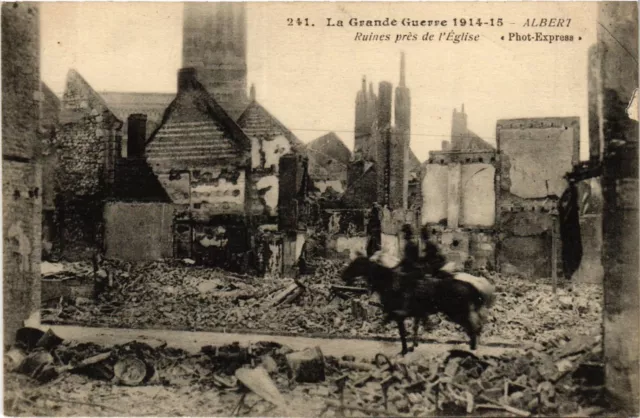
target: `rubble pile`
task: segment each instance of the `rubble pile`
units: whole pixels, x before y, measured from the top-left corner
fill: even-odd
[[[106,260],[103,267],[113,279],[113,284],[95,298],[76,296],[54,299],[44,306],[43,321],[48,323],[77,324],[88,326],[141,328],[150,327],[189,330],[266,333],[342,337],[397,338],[395,324],[383,324],[377,295],[373,295],[361,284],[346,286],[340,279],[340,272],[344,265],[337,261],[316,259],[312,275],[302,276],[296,280],[277,277],[256,277],[187,265],[178,261],[133,264]],[[486,277],[496,285],[496,303],[487,313],[487,322],[481,337],[481,343],[522,342],[540,348],[557,345],[566,335],[568,330],[575,334],[590,335],[600,333],[602,292],[599,286],[561,284],[555,296],[549,281],[531,280],[485,272]],[[466,338],[459,328],[442,316],[433,316],[423,335],[429,341],[461,341]],[[76,262],[70,270],[86,282],[93,280],[91,269],[79,267]]]
[[[529,350],[523,355],[503,355],[499,357],[479,356],[464,350],[451,350],[442,356],[412,363],[394,363],[381,354],[377,356],[373,366],[365,367],[361,364],[350,365],[340,362],[344,369],[350,370],[346,376],[351,393],[350,402],[352,409],[373,414],[377,412],[408,416],[467,415],[518,416],[545,415],[566,415],[577,413],[581,416],[588,416],[592,413],[601,412],[606,403],[603,396],[604,373],[601,363],[602,353],[598,338],[578,338],[557,349],[544,351]]]
[[[437,356],[391,359],[380,353],[372,359],[339,358],[324,356],[319,346],[297,351],[273,342],[260,342],[246,347],[235,344],[224,346],[205,346],[196,354],[169,347],[164,343],[151,344],[136,341],[110,347],[60,340],[51,331],[23,328],[19,333],[16,345],[5,354],[5,406],[8,415],[111,415],[115,413],[132,415],[182,415],[343,416],[345,411],[362,416],[437,416],[446,415],[523,416],[592,415],[604,412],[602,355],[600,338],[575,337],[559,347],[542,350],[528,349],[522,354],[505,354],[497,356],[478,356],[468,351],[454,349]]]

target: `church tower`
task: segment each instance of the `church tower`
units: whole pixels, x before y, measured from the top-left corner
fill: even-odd
[[[247,95],[246,29],[245,2],[186,2],[184,6],[183,31],[183,51],[182,68],[191,67],[196,68],[198,80],[225,110],[232,118],[237,119],[245,109],[249,102]]]

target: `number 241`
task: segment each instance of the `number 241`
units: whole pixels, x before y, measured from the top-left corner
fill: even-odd
[[[287,19],[288,25],[289,26],[294,26],[294,22],[295,23],[299,26],[310,26],[308,18],[303,19],[299,18],[295,19],[289,18]]]

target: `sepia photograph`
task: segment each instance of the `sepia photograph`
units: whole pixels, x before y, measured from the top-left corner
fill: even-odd
[[[3,415],[32,416],[515,417],[624,417],[640,415],[640,294],[638,202],[638,6],[636,1],[246,2],[6,1],[1,4],[3,267]]]

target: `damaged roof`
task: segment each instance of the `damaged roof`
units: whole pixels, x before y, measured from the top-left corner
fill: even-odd
[[[74,123],[93,111],[110,113],[118,123],[122,124],[122,122],[108,105],[101,95],[96,92],[80,73],[74,69],[70,69],[67,74],[66,86],[61,103],[62,103],[59,121],[62,124]]]
[[[419,160],[411,148],[409,148],[409,156],[408,161],[409,167],[409,171],[414,172],[419,171],[421,167],[421,164]]]
[[[460,145],[453,147],[454,142],[452,137],[452,150],[461,150],[465,151],[474,150],[495,150],[496,148],[491,144],[483,139],[472,131],[468,129],[465,135],[460,136]]]
[[[342,140],[333,131],[309,142],[306,147],[309,160],[309,170],[311,175],[316,178],[346,180],[348,164],[351,158],[351,152],[344,144]]]
[[[254,99],[238,119],[238,124],[248,136],[260,139],[270,139],[276,136],[282,135],[290,142],[293,149],[297,152],[304,152],[305,146],[299,139],[276,118]]]
[[[244,132],[196,79],[194,73],[185,83],[164,113],[161,124],[151,136],[147,142],[146,151],[147,158],[153,166],[168,164],[175,168],[178,161],[188,161],[200,164],[223,162],[245,157],[245,151],[250,150],[250,140]]]

